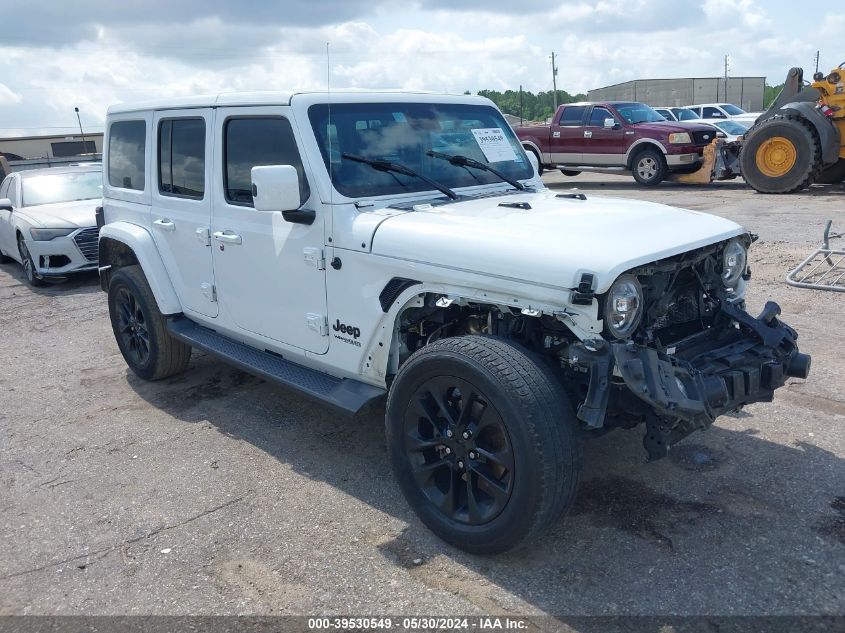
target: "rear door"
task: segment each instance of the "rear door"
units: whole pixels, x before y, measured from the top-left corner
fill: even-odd
[[[163,111],[156,112],[154,118],[153,181],[151,203],[151,225],[153,237],[184,308],[209,317],[216,317],[218,313],[214,284],[210,238],[211,212],[212,137],[213,109],[200,109]]]
[[[579,105],[570,105],[562,108],[559,114],[559,118],[550,127],[551,137],[550,141],[551,163],[556,164],[579,164],[582,160],[583,148],[584,118],[588,107]]]
[[[591,110],[584,128],[583,157],[584,164],[606,166],[624,166],[625,147],[624,132],[618,118],[608,108],[601,106],[593,106]],[[609,129],[604,128],[606,119],[613,119],[616,127]]]
[[[315,353],[324,354],[328,349],[328,334],[324,245],[325,214],[318,208],[314,222],[310,225],[287,222],[280,211],[268,212],[256,211],[252,202],[251,167],[265,165],[293,165],[299,174],[301,206],[307,208],[312,195],[305,171],[298,132],[289,116],[291,108],[280,106],[219,108],[215,124],[215,156],[221,172],[215,183],[212,231],[213,259],[219,297],[225,313],[239,329]]]

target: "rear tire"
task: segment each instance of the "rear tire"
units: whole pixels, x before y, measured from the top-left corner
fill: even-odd
[[[579,171],[566,169],[560,169],[560,172],[565,176],[573,177],[579,175],[583,172]]]
[[[634,179],[640,184],[646,186],[655,186],[662,182],[668,173],[668,167],[665,158],[661,152],[656,149],[648,148],[640,152],[633,158],[631,167]]]
[[[463,336],[439,340],[414,353],[402,366],[393,383],[387,402],[386,426],[387,444],[395,475],[408,502],[421,519],[439,538],[467,552],[487,554],[501,552],[536,540],[574,501],[580,469],[578,427],[570,402],[552,371],[526,351],[504,340],[481,336]]]
[[[165,318],[159,311],[155,298],[139,265],[120,268],[112,274],[108,291],[108,303],[111,322],[117,344],[126,362],[135,374],[145,380],[155,381],[180,373],[188,366],[191,354],[191,347],[171,337],[167,331]]]
[[[836,184],[845,181],[845,158],[840,158],[838,162],[824,169],[816,179],[816,182],[822,184]]]
[[[821,165],[821,151],[814,132],[806,121],[799,117],[778,115],[754,127],[745,139],[742,148],[740,158],[743,177],[752,188],[761,193],[790,193],[804,189],[811,185],[818,176]]]

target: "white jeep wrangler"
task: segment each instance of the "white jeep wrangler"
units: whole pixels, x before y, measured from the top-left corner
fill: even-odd
[[[645,425],[644,445],[651,460],[664,456],[673,443],[750,402],[769,401],[788,376],[807,377],[810,358],[796,349],[796,332],[778,320],[779,306],[770,302],[759,319],[743,311],[750,233],[726,219],[661,205],[548,191],[498,109],[487,99],[467,96],[361,92],[224,95],[109,108],[105,139],[104,204],[98,220],[100,272],[118,345],[133,372],[150,381],[185,370],[193,347],[350,414],[386,395],[386,441],[399,486],[424,523],[450,544],[477,553],[503,551],[535,538],[573,502],[579,475],[579,438],[609,428]]]

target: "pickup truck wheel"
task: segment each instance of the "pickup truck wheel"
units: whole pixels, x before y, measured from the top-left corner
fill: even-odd
[[[579,175],[583,172],[580,171],[564,169],[560,169],[560,171],[563,175],[572,177],[575,176]]]
[[[179,373],[187,367],[191,354],[191,347],[171,337],[167,332],[165,319],[159,311],[153,294],[139,265],[119,268],[111,277],[108,293],[108,304],[112,327],[119,349],[130,368],[141,378],[147,380],[158,380]]]
[[[37,273],[35,264],[22,236],[18,235],[18,247],[21,260],[25,275],[29,284],[34,287],[41,287],[47,285],[43,278]]]
[[[664,180],[668,172],[668,168],[664,157],[661,152],[655,149],[645,149],[634,157],[632,167],[632,173],[635,180],[640,184],[646,186],[655,186]]]
[[[553,372],[528,352],[504,340],[480,336],[463,336],[440,340],[414,353],[398,372],[388,397],[386,421],[387,444],[395,474],[406,498],[423,523],[446,542],[472,553],[497,553],[531,542],[553,524],[574,499],[579,475],[580,459],[577,425],[571,405]]]

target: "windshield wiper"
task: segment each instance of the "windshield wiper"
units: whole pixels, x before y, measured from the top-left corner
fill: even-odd
[[[432,157],[448,161],[450,164],[463,167],[468,167],[490,172],[505,182],[522,191],[526,191],[527,187],[517,180],[486,164],[471,158],[460,155],[452,155],[439,152],[432,150],[428,150],[426,154]]]
[[[370,159],[347,153],[343,153],[341,157],[357,162],[363,163],[369,165],[376,170],[388,173],[393,172],[420,179],[447,196],[452,200],[456,200],[459,196],[451,189],[403,165],[379,159]]]

